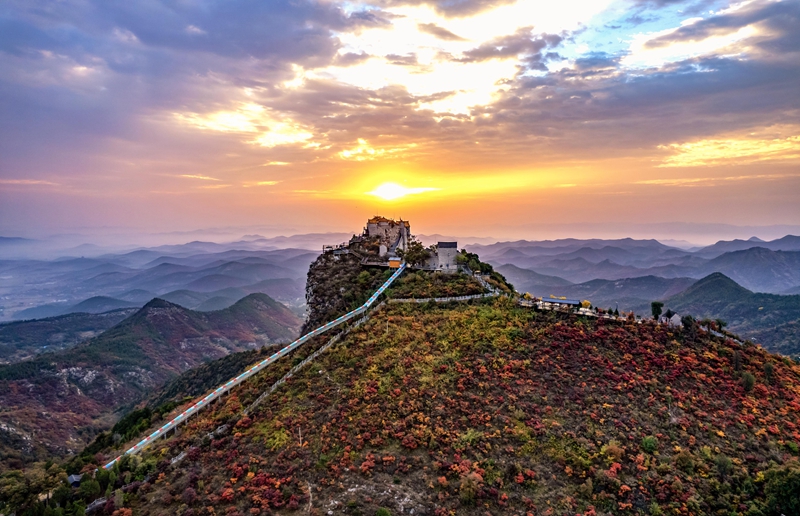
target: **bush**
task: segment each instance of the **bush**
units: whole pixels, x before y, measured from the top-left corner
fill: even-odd
[[[722,454],[721,454],[716,457],[715,462],[716,467],[718,472],[720,476],[726,476],[730,471],[732,467],[732,462],[730,458]]]
[[[462,477],[459,490],[459,495],[463,504],[474,504],[477,493],[483,482],[482,477],[476,473],[472,472]]]
[[[654,436],[647,436],[642,439],[641,447],[644,451],[651,454],[657,450],[658,446],[658,439]]]
[[[773,514],[777,515],[782,514],[800,514],[800,463],[794,462],[785,466],[771,468],[765,475],[766,480],[765,491],[768,514]]]
[[[195,489],[191,488],[192,487],[188,487],[183,491],[182,498],[183,502],[188,505],[192,505],[196,501],[197,497],[197,493],[196,493]]]
[[[755,382],[755,378],[750,372],[745,372],[742,376],[742,384],[746,392],[750,392],[754,388]]]
[[[682,451],[674,458],[676,467],[685,473],[692,474],[695,466],[692,454],[686,451]]]
[[[375,516],[391,516],[391,512],[386,508],[380,507],[376,512]]]
[[[768,362],[767,361],[764,365],[764,369],[765,379],[767,384],[771,384],[773,379],[774,371],[774,367],[772,363]]]

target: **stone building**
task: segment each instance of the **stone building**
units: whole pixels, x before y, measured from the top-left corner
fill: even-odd
[[[450,272],[455,272],[458,270],[457,257],[458,253],[457,242],[438,242],[437,246],[436,261],[436,269],[441,271]]]
[[[380,216],[376,216],[367,220],[367,225],[364,230],[364,235],[368,237],[375,237],[379,238],[380,246],[380,256],[395,255],[396,249],[406,250],[410,237],[410,223],[401,219],[397,221]]]

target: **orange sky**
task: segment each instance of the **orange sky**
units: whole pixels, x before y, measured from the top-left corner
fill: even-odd
[[[509,238],[552,236],[622,236],[625,227],[675,223],[800,226],[800,9],[796,3],[769,1],[725,2],[603,1],[469,0],[442,2],[412,0],[268,2],[206,0],[190,6],[161,2],[122,6],[99,2],[10,2],[0,49],[0,235],[28,235],[60,231],[164,231],[265,226],[299,232],[353,230],[374,213],[411,218],[417,231]]]

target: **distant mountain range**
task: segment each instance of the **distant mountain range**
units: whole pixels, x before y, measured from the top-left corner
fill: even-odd
[[[722,242],[694,251],[673,248],[652,240],[621,239],[617,240],[582,240],[570,239],[536,242],[522,241],[468,246],[470,251],[476,252],[498,268],[507,265],[531,271],[551,279],[523,279],[519,287],[548,287],[559,284],[557,280],[566,280],[571,283],[583,283],[592,280],[618,280],[651,276],[669,279],[682,279],[671,287],[687,286],[686,278],[699,279],[718,271],[725,274],[752,291],[775,293],[793,292],[800,287],[800,237],[790,235],[770,242],[764,242],[757,239]]]
[[[139,250],[119,255],[106,255],[94,258],[72,258],[49,261],[29,260],[0,260],[0,321],[43,318],[77,312],[98,313],[120,308],[140,307],[157,296],[188,308],[205,311],[225,308],[251,293],[264,293],[294,308],[300,313],[304,304],[305,278],[308,266],[320,254],[303,249],[243,250],[232,249],[211,253],[199,252],[207,245],[192,243],[158,250]],[[166,256],[165,250],[175,254]]]
[[[127,308],[98,314],[80,313],[73,313],[61,316],[27,321],[16,321],[8,323],[0,324],[0,364],[17,362],[31,358],[43,352],[53,352],[73,347],[82,342],[96,336],[120,322],[135,312],[136,308]]]
[[[70,349],[42,355],[26,361],[0,367],[0,459],[32,460],[44,453],[59,455],[81,449],[100,428],[108,427],[113,421],[113,412],[121,406],[137,401],[146,393],[180,373],[208,361],[236,352],[291,340],[297,336],[302,321],[287,308],[264,294],[251,294],[226,310],[204,313],[189,310],[163,300],[153,300],[134,314],[100,335]],[[7,335],[15,325],[6,325],[2,334]],[[44,323],[52,326],[60,322],[52,320]]]

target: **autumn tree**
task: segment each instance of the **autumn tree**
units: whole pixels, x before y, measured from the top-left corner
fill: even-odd
[[[428,260],[431,256],[431,251],[425,248],[422,243],[412,236],[405,251],[399,254],[403,257],[408,264],[412,266],[421,264]]]

